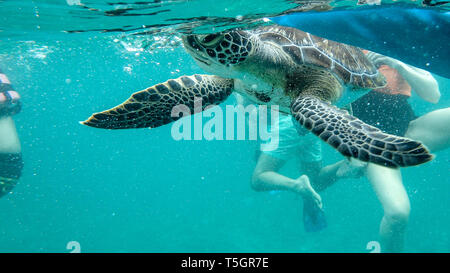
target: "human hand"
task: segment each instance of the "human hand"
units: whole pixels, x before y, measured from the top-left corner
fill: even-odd
[[[17,92],[13,91],[7,91],[3,92],[0,92],[0,117],[6,114],[7,115],[13,115],[19,112],[21,108],[20,97],[20,96]]]
[[[2,107],[2,104],[9,102],[11,102],[13,103],[20,100],[20,96],[17,92],[13,91],[8,91],[4,92],[0,92],[0,107]]]

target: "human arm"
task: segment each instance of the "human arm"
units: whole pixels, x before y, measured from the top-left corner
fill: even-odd
[[[14,91],[12,86],[5,74],[0,71],[0,198],[12,191],[21,175],[23,166],[20,143],[12,116],[20,111],[20,97],[17,92]]]
[[[21,149],[20,144],[14,122],[11,116],[19,112],[21,107],[20,102],[20,97],[18,93],[14,89],[6,75],[0,70],[0,153],[19,153]]]
[[[408,83],[416,94],[424,100],[431,103],[437,103],[441,97],[438,84],[435,78],[429,72],[406,64],[400,61],[387,56],[372,52],[368,52],[367,56],[377,67],[381,65],[387,65],[397,70],[401,75]]]
[[[8,78],[0,69],[0,117],[11,116],[19,112],[21,108],[20,95],[15,91]]]

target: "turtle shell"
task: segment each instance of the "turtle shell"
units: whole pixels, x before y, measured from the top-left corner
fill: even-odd
[[[333,73],[346,84],[352,85],[356,87],[367,88],[373,89],[382,87],[386,84],[385,79],[372,63],[359,48],[319,37],[303,31],[294,28],[277,26],[269,26],[256,29],[254,34],[263,42],[268,42],[280,47],[296,64],[303,65],[311,65],[325,69]]]

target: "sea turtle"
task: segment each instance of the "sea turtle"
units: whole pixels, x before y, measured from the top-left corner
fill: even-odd
[[[332,146],[345,156],[390,167],[403,167],[417,165],[431,160],[433,155],[419,142],[402,137],[387,134],[376,128],[368,125],[332,104],[360,89],[370,89],[385,86],[385,79],[358,48],[318,37],[294,28],[272,25],[249,30],[236,29],[214,34],[200,35],[185,35],[182,40],[186,50],[195,60],[199,66],[213,75],[200,75],[184,76],[155,85],[132,95],[128,100],[116,107],[93,115],[81,124],[99,128],[116,129],[158,127],[179,119],[170,115],[173,107],[181,104],[187,106],[194,114],[194,98],[201,98],[204,106],[222,103],[234,90],[258,104],[279,105],[280,112],[289,113],[304,127]]]

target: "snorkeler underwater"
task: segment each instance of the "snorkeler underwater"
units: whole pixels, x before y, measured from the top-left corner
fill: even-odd
[[[182,0],[160,1],[51,0],[29,1],[0,1],[0,253],[179,253],[170,257],[171,269],[193,272],[249,268],[261,270],[276,269],[275,260],[295,258],[284,253],[450,253],[450,247],[450,71],[450,3],[435,1],[343,1],[339,0],[239,1]]]

